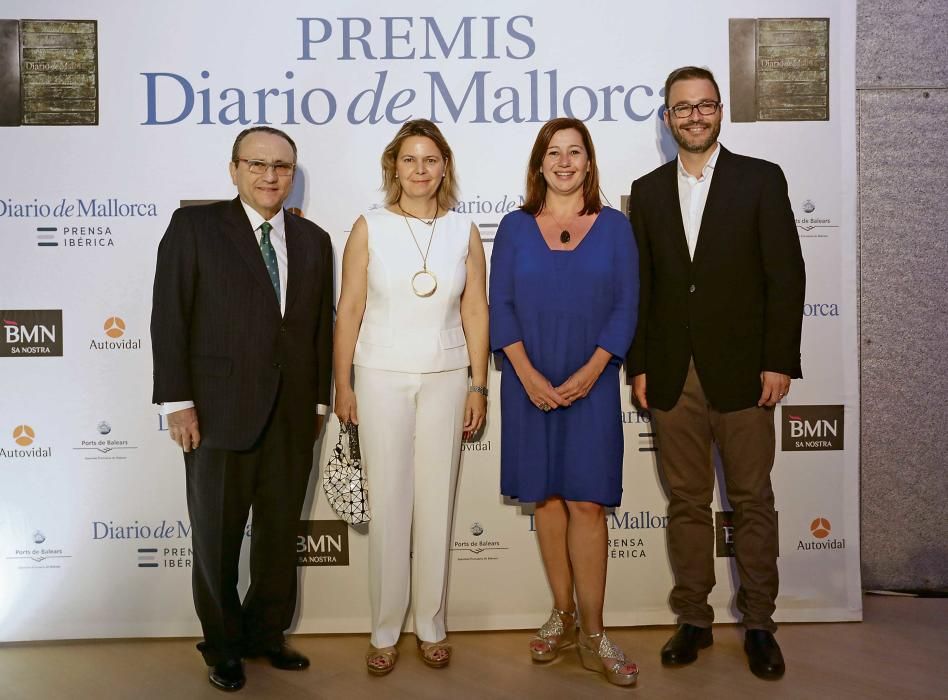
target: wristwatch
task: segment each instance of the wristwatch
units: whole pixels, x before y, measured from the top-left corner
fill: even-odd
[[[468,391],[470,393],[478,393],[486,397],[488,396],[488,389],[486,385],[481,386],[475,385],[470,385]]]

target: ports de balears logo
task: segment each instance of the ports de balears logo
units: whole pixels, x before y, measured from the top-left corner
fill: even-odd
[[[734,511],[716,511],[715,516],[715,551],[716,557],[736,557],[735,544],[735,530],[733,521]],[[779,512],[776,515],[779,521]]]
[[[78,446],[73,447],[73,450],[81,454],[84,460],[127,460],[128,451],[135,450],[137,446],[130,444],[128,440],[112,434],[112,427],[110,422],[106,420],[99,420],[95,427],[96,435],[90,435],[88,439],[81,440]]]
[[[832,218],[823,213],[813,199],[807,199],[798,205],[798,210],[803,212],[803,216],[799,216],[794,219],[801,239],[828,239],[833,229],[838,229],[839,225],[834,223]]]
[[[2,335],[0,335],[0,357],[59,357],[63,355],[62,310],[0,310],[0,323],[2,323]]]
[[[833,533],[833,528],[831,523],[825,516],[818,516],[811,521],[809,528],[810,538],[800,539],[796,547],[797,551],[819,551],[840,550],[846,548],[846,542],[845,538],[830,537]]]
[[[51,447],[43,445],[38,436],[38,432],[33,426],[26,424],[20,424],[13,427],[8,434],[12,445],[0,443],[0,458],[20,459],[31,458],[51,458]]]
[[[121,317],[112,315],[106,318],[102,324],[98,337],[94,336],[90,339],[89,350],[104,351],[133,351],[140,350],[142,346],[142,339],[128,331],[125,320]]]
[[[349,566],[349,552],[348,527],[347,523],[341,520],[300,520],[297,532],[297,544],[296,549],[298,566]]]
[[[509,549],[500,537],[490,531],[490,527],[483,521],[479,520],[470,522],[465,525],[458,523],[459,528],[466,527],[466,534],[456,533],[452,543],[451,551],[457,561],[496,561],[500,559],[501,553]]]
[[[60,569],[67,559],[73,558],[64,549],[48,542],[46,534],[37,528],[32,534],[30,543],[26,541],[15,546],[5,558],[16,565],[17,569]]]
[[[803,451],[844,450],[844,405],[788,405],[782,407],[781,435],[782,434],[782,451]]]

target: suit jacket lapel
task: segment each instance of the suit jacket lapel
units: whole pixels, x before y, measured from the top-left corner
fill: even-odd
[[[688,250],[687,239],[681,214],[681,208],[678,189],[678,168],[677,158],[666,165],[665,182],[665,187],[662,188],[667,199],[660,210],[668,212],[669,222],[669,231],[672,238],[672,245],[678,256],[682,258],[684,262],[690,265],[690,258]]]
[[[308,262],[309,250],[303,238],[304,234],[297,225],[293,217],[286,211],[284,215],[287,252],[287,285],[285,311],[285,315],[289,314],[292,304],[297,297],[300,289],[304,282],[303,271],[309,268]]]
[[[721,151],[718,156],[715,166],[703,213],[693,261],[695,265],[708,253],[707,251],[721,244],[718,240],[723,234],[725,230],[720,224],[725,221],[730,202],[737,187],[736,173],[731,155],[724,147],[720,146]]]
[[[225,220],[225,231],[247,265],[253,278],[270,293],[268,298],[272,298],[275,310],[279,313],[279,305],[253,230],[241,203],[239,197],[233,200],[227,210]]]

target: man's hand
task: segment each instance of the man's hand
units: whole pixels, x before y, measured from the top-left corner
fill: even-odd
[[[761,374],[762,393],[758,402],[758,406],[765,406],[772,407],[787,395],[789,390],[791,379],[788,375],[764,370]]]
[[[633,381],[632,394],[635,401],[641,409],[648,410],[648,405],[646,395],[646,373],[633,376]]]
[[[168,414],[167,418],[169,427],[169,434],[172,440],[178,444],[186,454],[200,445],[200,434],[196,409],[192,407]]]

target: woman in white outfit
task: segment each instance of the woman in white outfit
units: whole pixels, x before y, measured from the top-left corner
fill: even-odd
[[[462,439],[469,439],[482,428],[486,412],[488,341],[485,256],[479,233],[470,218],[450,210],[456,201],[456,180],[451,149],[434,123],[420,119],[406,122],[381,156],[386,206],[360,216],[353,226],[345,248],[334,344],[335,412],[340,421],[360,424],[360,442],[370,490],[369,561],[372,632],[366,663],[368,672],[381,676],[393,670],[397,656],[396,644],[410,605],[421,658],[431,667],[447,666],[452,652],[446,642],[445,601],[453,506]]]

